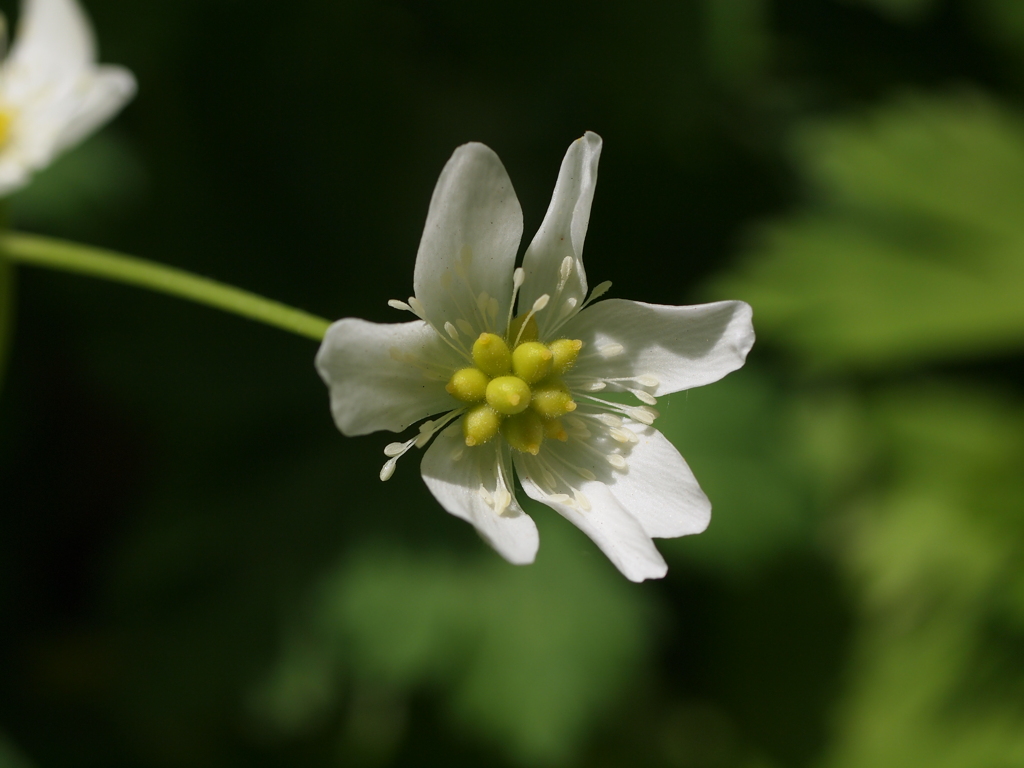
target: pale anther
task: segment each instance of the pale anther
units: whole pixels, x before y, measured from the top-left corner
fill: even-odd
[[[380,472],[380,477],[381,481],[386,481],[390,479],[394,473],[397,463],[397,458],[390,458],[383,466]]]
[[[517,289],[521,287],[525,280],[525,270],[521,267],[519,267],[514,270],[513,277],[513,288]]]
[[[612,286],[612,281],[604,281],[594,288],[587,301],[588,304],[606,293]]]
[[[634,433],[626,429],[616,428],[612,427],[609,431],[610,436],[615,440],[622,443],[634,443],[638,441],[638,439]]]
[[[654,423],[654,417],[646,408],[629,408],[625,410],[628,416],[632,419],[648,426]]]
[[[627,463],[624,457],[618,454],[610,454],[606,456],[606,458],[609,464],[618,469],[624,469],[627,467]]]
[[[410,297],[408,303],[413,313],[423,318],[426,314],[424,305],[417,297]]]
[[[407,447],[405,443],[393,442],[385,446],[384,454],[389,457],[396,457],[404,453]]]
[[[583,493],[576,489],[573,489],[575,500],[580,509],[584,511],[590,511],[592,507],[587,497]]]
[[[549,294],[542,294],[534,303],[531,311],[535,313],[539,312],[545,308],[549,302],[550,298]]]
[[[485,486],[481,485],[478,490],[478,494],[489,506],[493,507],[494,503],[494,499],[490,493]]]
[[[598,349],[598,351],[603,357],[608,358],[616,356],[620,354],[624,351],[624,347],[620,344],[616,343],[612,343],[603,346]]]
[[[595,419],[611,427],[621,427],[622,423],[621,417],[607,413],[602,413],[594,416]]]
[[[634,381],[645,387],[658,387],[661,381],[654,375],[647,374],[637,377]]]
[[[472,326],[468,321],[462,318],[458,318],[456,321],[456,325],[460,331],[471,338],[477,335]]]
[[[587,481],[592,481],[596,480],[596,475],[591,471],[585,468],[579,467],[575,467],[576,472]]]
[[[642,390],[631,390],[632,394],[638,398],[642,402],[648,405],[657,405],[657,398]]]
[[[494,509],[497,514],[500,515],[507,509],[511,502],[511,496],[507,490],[503,488],[496,491],[494,495]]]
[[[579,387],[581,389],[585,391],[595,392],[600,391],[606,388],[607,384],[603,381],[592,381],[584,384]]]
[[[450,322],[446,321],[444,325],[445,330],[453,340],[458,340],[459,336],[458,332],[454,325]]]
[[[560,265],[559,276],[560,274],[559,289],[561,289],[567,281],[572,269],[574,260],[572,256],[565,256]]]
[[[387,302],[389,306],[395,309],[403,311],[407,311],[412,312],[412,309],[408,303],[396,299],[392,299]]]

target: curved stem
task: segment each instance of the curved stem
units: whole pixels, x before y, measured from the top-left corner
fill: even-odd
[[[243,290],[175,268],[108,250],[79,245],[74,243],[29,234],[10,233],[0,236],[0,251],[11,261],[44,268],[78,273],[145,288],[210,306],[317,340],[322,339],[330,321]]]

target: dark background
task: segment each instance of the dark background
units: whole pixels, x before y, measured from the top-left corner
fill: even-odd
[[[671,565],[664,581],[630,585],[585,537],[548,509],[532,507],[543,541],[535,566],[510,567],[429,497],[410,454],[388,484],[376,479],[389,435],[345,439],[333,428],[309,340],[170,298],[66,274],[20,269],[0,412],[0,766],[674,766],[698,768],[1024,767],[1024,404],[1021,391],[1024,326],[1024,10],[1017,0],[683,0],[637,3],[89,1],[104,60],[131,68],[140,93],[116,120],[10,200],[11,226],[121,250],[223,280],[323,316],[401,321],[385,301],[410,295],[413,258],[435,178],[455,146],[485,141],[504,161],[523,206],[527,240],[542,219],[565,147],[589,128],[606,141],[585,255],[591,283],[612,279],[616,296],[666,304],[740,298],[753,304],[759,340],[746,367],[719,384],[666,399],[659,425],[681,448],[716,508],[707,534],[658,544]]]

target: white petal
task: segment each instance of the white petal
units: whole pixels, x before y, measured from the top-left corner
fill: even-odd
[[[434,190],[417,256],[414,275],[415,296],[426,306],[427,319],[437,328],[460,319],[470,322],[476,332],[487,330],[503,334],[512,291],[512,275],[522,232],[522,211],[506,171],[495,153],[483,144],[471,143],[457,148],[443,170]],[[497,303],[497,313],[480,310],[478,300],[482,293]]]
[[[578,307],[586,296],[587,284],[582,255],[596,183],[602,140],[596,133],[588,132],[570,146],[563,160],[548,210],[540,227],[524,256],[523,266],[526,273],[526,280],[522,289],[520,307],[529,308],[537,298],[546,293],[552,296],[552,305],[537,316],[541,338],[547,338],[546,329],[559,317],[566,300],[572,298]],[[572,258],[572,268],[560,294],[557,290],[561,278],[560,271],[566,257]]]
[[[24,0],[14,42],[4,67],[20,70],[25,76],[32,72],[32,79],[54,80],[74,75],[90,66],[96,59],[94,38],[91,27],[83,10],[74,0]]]
[[[136,93],[136,82],[133,74],[124,68],[113,66],[102,66],[80,79],[76,86],[72,108],[68,110],[67,118],[56,140],[55,150],[59,152],[79,142],[107,121],[123,107]]]
[[[609,490],[640,523],[649,536],[659,538],[672,538],[704,532],[710,522],[711,505],[685,461],[675,446],[656,429],[630,420],[625,420],[622,426],[637,435],[638,442],[627,447],[624,453],[628,468],[625,472],[613,472]]]
[[[411,424],[432,414],[451,410],[457,405],[444,388],[452,371],[459,367],[459,360],[430,327],[421,321],[398,324],[378,324],[348,317],[329,326],[316,357],[316,369],[330,390],[332,414],[339,429],[347,436],[361,435],[380,430],[401,431]],[[440,365],[427,370],[417,366],[416,360]]]
[[[472,524],[483,539],[512,564],[528,564],[533,562],[539,545],[539,536],[533,520],[525,514],[515,499],[508,449],[501,440],[494,440],[482,446],[466,447],[462,441],[461,426],[456,423],[446,429],[427,450],[421,465],[423,479],[436,499],[449,513]],[[503,501],[498,500],[499,513],[496,509],[495,498],[501,491],[509,495]]]
[[[603,482],[580,480],[576,486],[583,492],[588,509],[575,502],[568,502],[552,497],[552,492],[563,493],[565,489],[546,485],[541,465],[545,452],[565,448],[556,441],[546,441],[538,458],[517,452],[515,462],[523,488],[530,497],[551,507],[583,531],[627,578],[634,582],[663,577],[667,571],[667,565],[639,521],[629,513]]]
[[[650,390],[656,395],[662,395],[711,383],[742,366],[754,340],[750,306],[744,302],[729,301],[693,306],[665,306],[615,299],[609,299],[591,305],[563,327],[559,335],[583,340],[584,346],[576,365],[565,379],[569,385],[595,378],[620,378],[652,375],[659,383]]]

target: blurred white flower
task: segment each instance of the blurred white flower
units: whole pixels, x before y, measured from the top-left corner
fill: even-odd
[[[0,67],[0,196],[9,194],[27,183],[34,172],[48,165],[61,152],[81,140],[115,114],[135,94],[135,80],[130,72],[120,67],[97,65],[94,36],[86,16],[74,0],[24,0],[13,45]]]
[[[538,547],[538,530],[514,498],[513,465],[527,495],[555,509],[587,534],[631,581],[662,577],[668,568],[651,540],[703,532],[710,520],[710,504],[677,449],[654,427],[656,397],[716,381],[742,365],[754,339],[749,304],[724,302],[695,306],[662,306],[612,299],[590,304],[611,285],[601,284],[587,297],[587,282],[581,258],[596,181],[602,139],[589,132],[571,145],[564,159],[546,216],[519,269],[513,269],[522,233],[522,212],[507,173],[495,153],[481,143],[459,146],[443,170],[432,198],[414,272],[415,297],[389,303],[421,318],[404,324],[376,324],[348,317],[331,325],[316,358],[317,370],[330,388],[332,412],[339,430],[350,436],[381,430],[401,431],[430,415],[445,414],[423,424],[409,441],[388,444],[382,479],[389,479],[400,456],[437,436],[423,458],[421,472],[433,495],[449,512],[472,523],[484,539],[513,564],[532,563]],[[629,392],[639,402],[623,405],[605,392]],[[519,316],[512,312],[518,295]]]

